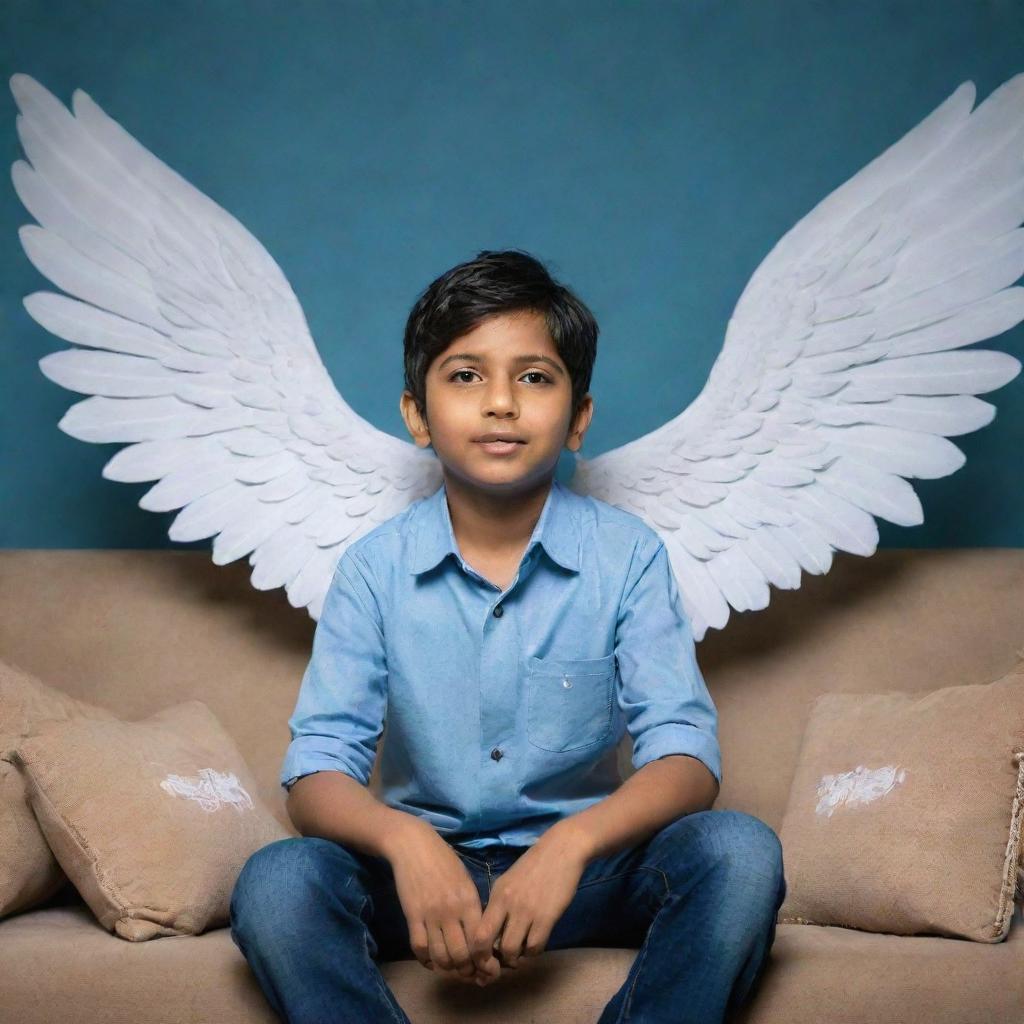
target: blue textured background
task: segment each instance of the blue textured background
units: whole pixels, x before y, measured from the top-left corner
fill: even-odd
[[[965,79],[976,82],[979,99],[1024,67],[1024,8],[1018,3],[607,2],[72,3],[7,1],[0,8],[0,157],[6,167],[22,156],[8,81],[14,71],[32,75],[67,104],[79,86],[148,148],[243,222],[281,265],[303,307],[324,362],[351,406],[380,428],[408,440],[398,409],[402,380],[401,334],[411,302],[431,278],[483,248],[522,247],[539,257],[592,307],[602,329],[592,389],[597,406],[582,454],[591,457],[661,426],[697,396],[720,349],[727,320],[750,275],[782,234],[823,198],[927,115]],[[0,188],[0,330],[3,338],[0,476],[0,547],[177,547],[166,536],[174,513],[146,513],[135,504],[149,486],[104,481],[100,469],[122,446],[75,441],[55,426],[77,396],[42,377],[37,359],[68,346],[32,321],[21,303],[26,294],[52,288],[23,255],[16,229],[30,220],[6,174]],[[998,407],[991,425],[953,440],[968,456],[963,469],[941,480],[912,481],[925,509],[925,524],[912,529],[880,522],[882,547],[1024,545],[1024,374],[982,398]],[[978,345],[1024,356],[1024,327]],[[572,467],[565,453],[559,479]]]

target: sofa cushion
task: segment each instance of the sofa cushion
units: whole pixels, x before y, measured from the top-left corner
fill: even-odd
[[[0,972],[0,1003],[3,1019],[28,1024],[72,1020],[79,1024],[105,1024],[110,1021],[144,1021],[148,1024],[179,1024],[182,1020],[215,1021],[219,1024],[271,1024],[278,1020],[227,928],[213,929],[200,936],[139,945],[117,941],[101,928],[85,904],[19,914],[0,924],[0,946],[4,951],[4,970]],[[844,928],[779,925],[768,965],[753,1002],[728,1018],[729,1024],[771,1024],[829,1019],[887,1024],[955,1024],[1018,1021],[1024,1000],[1024,924],[1019,909],[1006,942],[992,946],[939,937],[908,937],[872,934]],[[637,954],[631,949],[590,947],[547,952],[482,990],[441,979],[412,959],[381,963],[382,975],[410,1019],[420,1024],[518,1024],[536,1019],[557,1024],[591,1024],[627,976]]]
[[[49,847],[38,825],[28,801],[23,777],[10,761],[8,754],[25,738],[49,722],[67,721],[76,718],[117,720],[108,710],[75,698],[51,686],[14,664],[0,660],[0,917],[41,905],[67,886],[67,878]]]
[[[284,589],[255,590],[246,558],[217,566],[207,550],[180,548],[161,550],[0,550],[0,654],[78,698],[110,708],[123,718],[138,719],[164,707],[169,698],[205,700],[235,740],[257,778],[261,796],[294,835],[277,775],[290,738],[287,726],[309,656],[315,624],[304,608],[293,608]],[[809,706],[822,691],[923,690],[995,678],[1013,665],[1015,650],[1024,644],[1020,612],[1024,598],[1024,548],[880,549],[868,558],[838,551],[827,574],[802,576],[799,590],[773,590],[769,606],[755,613],[732,614],[725,629],[710,629],[698,646],[700,665],[719,711],[719,738],[728,766],[716,807],[744,810],[780,830]],[[624,778],[632,774],[630,735],[624,734],[618,763]],[[369,787],[379,796],[379,755]],[[387,724],[379,750],[388,742]]]
[[[900,935],[933,934],[997,943],[1006,937],[1013,912],[1024,810],[1024,673],[1019,665],[994,682],[915,693],[825,693],[813,702],[779,836],[784,850],[788,889],[779,922],[841,926]]]
[[[247,858],[262,846],[289,835],[255,793],[253,777],[240,752],[205,703],[193,699],[165,709],[140,722],[76,719],[46,725],[39,733],[23,740],[10,757],[24,775],[31,807],[53,853],[99,921],[124,939],[135,941],[170,935],[194,935],[229,922],[229,899],[236,879]]]

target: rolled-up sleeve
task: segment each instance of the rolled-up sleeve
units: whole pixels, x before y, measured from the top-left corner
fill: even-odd
[[[625,715],[633,744],[632,763],[635,769],[670,753],[688,755],[701,760],[720,784],[722,779],[721,756],[717,732],[718,714],[696,660],[695,644],[689,618],[685,613],[665,544],[659,539],[647,545],[645,554],[637,558],[639,569],[621,604],[617,621],[615,649],[619,670],[618,702]]]
[[[367,578],[369,571],[346,549],[337,565],[314,634],[311,657],[303,677],[295,709],[288,723],[291,736],[280,773],[280,783],[287,791],[299,777],[316,771],[333,770],[342,771],[368,785],[387,709],[387,666],[382,619],[379,604]]]

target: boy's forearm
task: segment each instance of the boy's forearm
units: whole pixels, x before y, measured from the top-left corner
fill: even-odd
[[[650,762],[635,772],[613,793],[589,807],[558,822],[550,831],[557,831],[579,849],[587,862],[646,842],[665,826],[682,816],[711,808],[718,793],[718,782],[701,760],[685,755],[668,755]]]
[[[286,801],[286,808],[295,827],[304,836],[316,836],[329,839],[363,853],[391,860],[395,849],[408,828],[423,827],[424,822],[415,816],[387,806],[357,780],[344,772],[329,770],[303,776],[294,783]]]

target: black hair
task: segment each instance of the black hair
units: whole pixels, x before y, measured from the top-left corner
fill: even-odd
[[[599,329],[593,314],[572,292],[554,279],[540,261],[520,249],[499,251],[483,250],[473,259],[454,266],[432,282],[417,299],[409,315],[404,334],[405,388],[412,394],[420,415],[426,418],[426,375],[432,361],[457,338],[471,331],[490,316],[530,310],[543,315],[552,341],[568,370],[572,384],[572,423],[589,388]]]

